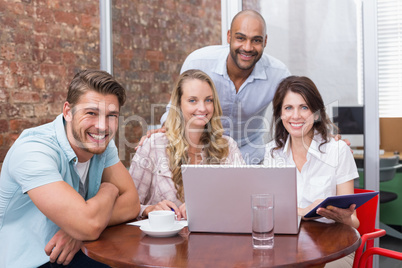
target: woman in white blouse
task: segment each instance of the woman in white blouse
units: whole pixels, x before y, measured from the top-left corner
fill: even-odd
[[[232,138],[223,135],[223,129],[220,119],[222,112],[215,87],[210,77],[202,71],[196,70],[189,70],[181,74],[171,96],[171,106],[165,123],[166,133],[157,133],[146,139],[133,157],[129,171],[137,188],[141,204],[140,216],[147,217],[148,213],[154,210],[174,210],[179,219],[186,217],[181,169],[181,164],[245,164],[236,143]]]
[[[264,165],[270,166],[287,165],[295,165],[297,169],[297,186],[299,215],[303,216],[320,202],[327,197],[335,195],[354,194],[353,180],[358,177],[356,165],[349,147],[342,141],[335,141],[332,137],[331,131],[336,128],[328,118],[321,96],[314,83],[307,77],[290,76],[282,81],[279,85],[273,100],[273,112],[274,140],[267,144],[264,161]],[[343,209],[332,207],[318,209],[317,213],[323,217],[347,224],[356,228],[360,225],[354,211],[355,205],[351,205],[348,209]]]
[[[282,81],[279,85],[273,100],[273,117],[272,130],[275,134],[273,140],[267,144],[264,160],[264,166],[277,166],[292,165],[297,167],[297,180],[298,212],[302,217],[327,197],[337,195],[354,194],[354,179],[358,177],[355,161],[349,147],[342,141],[335,141],[332,137],[331,131],[336,128],[327,116],[322,98],[314,83],[307,77],[290,76]],[[356,228],[360,225],[355,212],[355,203],[348,208],[343,209],[331,206],[317,209],[316,213],[327,219],[350,225]],[[354,252],[346,257],[327,263],[325,267],[353,267]]]

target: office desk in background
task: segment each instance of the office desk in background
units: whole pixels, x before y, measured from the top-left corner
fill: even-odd
[[[103,232],[98,240],[90,242],[85,242],[82,249],[85,254],[94,259],[114,267],[254,267],[295,266],[299,267],[312,266],[322,267],[325,263],[345,256],[355,251],[361,243],[360,235],[353,227],[338,223],[328,224],[312,221],[302,221],[299,235],[275,235],[275,245],[273,250],[253,250],[251,234],[190,233],[186,226],[177,236],[166,238],[156,238],[145,235],[137,226],[127,225],[120,225],[108,228]]]
[[[384,153],[379,155],[380,158],[389,158],[394,156],[395,155],[394,152],[389,151],[385,151]],[[359,153],[354,152],[353,156],[355,160],[362,159],[360,160],[364,159],[364,153],[359,154]]]

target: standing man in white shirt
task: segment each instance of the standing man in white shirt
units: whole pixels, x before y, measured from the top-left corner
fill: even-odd
[[[265,20],[258,12],[250,10],[240,11],[233,19],[227,35],[227,41],[229,45],[215,46],[208,46],[197,50],[189,55],[182,66],[181,73],[190,69],[200,69],[209,75],[215,83],[218,93],[223,112],[222,123],[225,130],[225,135],[231,136],[237,143],[245,161],[249,164],[259,164],[263,159],[265,150],[263,136],[269,124],[265,116],[268,106],[271,102],[275,93],[277,85],[285,78],[291,74],[285,65],[274,57],[263,53],[265,47],[267,43],[267,37]],[[166,119],[168,111],[161,118],[162,125]],[[169,111],[170,104],[167,108]]]

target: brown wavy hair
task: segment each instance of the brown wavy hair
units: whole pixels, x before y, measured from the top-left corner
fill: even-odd
[[[331,122],[326,113],[323,100],[316,86],[310,78],[302,76],[289,76],[281,81],[274,96],[273,103],[273,119],[271,129],[274,133],[274,139],[276,143],[276,147],[271,150],[271,154],[273,157],[273,151],[283,148],[285,144],[289,134],[283,124],[281,119],[283,102],[286,94],[290,91],[301,95],[309,108],[318,119],[314,120],[312,130],[318,132],[322,137],[324,141],[319,145],[319,148],[330,140],[331,134],[332,131],[338,128]]]
[[[167,130],[166,134],[168,141],[167,152],[169,159],[169,163],[173,181],[177,191],[176,195],[178,199],[184,202],[184,195],[181,168],[181,165],[189,163],[188,153],[189,143],[186,138],[185,127],[185,121],[181,109],[181,98],[183,94],[183,86],[186,81],[195,79],[206,82],[212,90],[214,111],[211,120],[206,124],[200,141],[203,146],[206,160],[203,164],[219,164],[225,161],[229,153],[228,142],[223,136],[224,131],[221,122],[222,111],[215,86],[211,78],[205,73],[199,70],[195,70],[191,69],[186,71],[181,74],[172,93],[171,100],[171,106],[165,124]]]
[[[75,75],[68,88],[67,98],[66,101],[74,107],[77,102],[78,102],[80,97],[90,90],[92,90],[105,95],[110,94],[114,94],[118,99],[120,108],[125,103],[126,99],[126,95],[124,87],[116,81],[114,77],[105,71],[87,69],[89,70],[83,70],[75,74]]]

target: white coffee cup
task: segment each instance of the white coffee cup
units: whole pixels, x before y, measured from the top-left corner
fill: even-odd
[[[175,220],[175,213],[172,211],[168,211],[162,210],[160,211],[153,211],[149,213],[148,212],[148,216],[150,227],[154,230],[169,230],[173,228]]]

